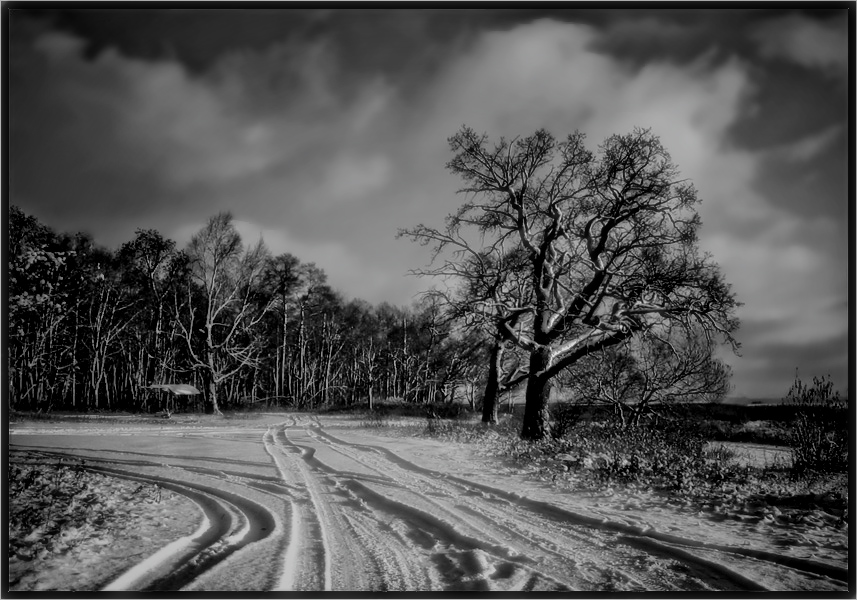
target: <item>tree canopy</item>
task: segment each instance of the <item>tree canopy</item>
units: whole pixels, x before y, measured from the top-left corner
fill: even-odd
[[[697,235],[701,222],[695,209],[700,200],[692,183],[681,179],[677,167],[657,137],[645,128],[610,137],[593,152],[584,147],[585,136],[577,131],[561,141],[543,129],[527,137],[493,142],[465,126],[448,141],[454,155],[447,168],[463,180],[465,200],[442,229],[420,225],[402,233],[433,247],[433,259],[443,256],[442,265],[424,272],[437,275],[451,274],[461,280],[449,304],[468,307],[472,319],[490,318],[506,338],[530,355],[523,437],[537,440],[547,434],[549,394],[556,376],[588,355],[602,351],[637,336],[657,337],[664,327],[685,327],[710,339],[716,335],[737,349],[733,334],[739,325],[733,311],[739,305],[715,262],[697,248]]]

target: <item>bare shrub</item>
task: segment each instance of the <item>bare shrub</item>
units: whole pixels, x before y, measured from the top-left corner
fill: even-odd
[[[572,431],[581,421],[587,406],[579,402],[564,401],[555,403],[550,409],[551,425],[550,431],[551,437],[555,440],[562,439],[572,432]]]
[[[456,419],[461,417],[464,412],[464,405],[457,403],[453,403],[436,402],[425,405],[425,415],[429,420],[436,419]]]
[[[811,386],[803,383],[798,376],[789,391],[786,401],[797,407],[790,434],[790,445],[792,449],[792,470],[798,475],[809,471],[826,472],[837,472],[846,470],[848,466],[848,430],[847,405],[833,388],[833,382],[825,378],[814,378]]]
[[[377,406],[367,412],[361,425],[368,428],[383,428],[388,426],[388,416],[389,410],[384,406]]]

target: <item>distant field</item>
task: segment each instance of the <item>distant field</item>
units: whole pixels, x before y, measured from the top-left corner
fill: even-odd
[[[759,398],[737,397],[731,397],[723,400],[723,404],[747,406],[750,405],[776,405],[784,403],[782,398]]]

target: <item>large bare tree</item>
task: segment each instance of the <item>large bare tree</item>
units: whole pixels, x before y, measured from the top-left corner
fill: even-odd
[[[260,287],[268,252],[262,241],[245,251],[240,236],[234,226],[231,213],[220,213],[212,218],[191,240],[186,250],[189,273],[188,284],[182,298],[175,302],[176,319],[193,367],[203,373],[209,389],[209,399],[214,413],[219,415],[218,390],[220,386],[243,370],[254,369],[258,364],[258,356],[261,345],[256,330],[271,304],[260,304]]]
[[[642,129],[608,138],[594,154],[584,147],[585,136],[577,131],[561,143],[543,129],[528,137],[491,143],[486,135],[465,127],[449,140],[454,156],[447,167],[464,180],[466,199],[458,211],[447,218],[447,231],[459,232],[463,226],[476,231],[487,248],[520,246],[524,254],[528,289],[513,310],[517,317],[499,321],[505,335],[530,355],[522,438],[539,439],[547,435],[549,398],[555,376],[582,358],[613,346],[667,321],[689,327],[697,325],[706,337],[716,333],[738,348],[732,335],[739,324],[733,313],[738,303],[715,263],[697,249],[697,231],[701,223],[695,208],[699,201],[694,185],[679,178],[677,168],[657,137]]]

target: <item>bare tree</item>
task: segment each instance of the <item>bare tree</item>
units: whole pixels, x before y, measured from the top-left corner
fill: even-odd
[[[499,321],[505,335],[530,354],[522,438],[539,439],[547,435],[549,395],[555,376],[581,359],[643,333],[668,319],[688,327],[696,323],[707,337],[718,332],[737,349],[733,334],[739,324],[733,314],[737,302],[717,267],[707,255],[699,256],[695,238],[701,222],[694,208],[699,201],[693,185],[678,178],[678,170],[656,136],[644,129],[606,139],[596,156],[584,148],[584,135],[578,132],[559,142],[543,129],[526,138],[489,144],[488,137],[465,127],[448,141],[455,155],[447,167],[464,179],[467,198],[458,211],[447,218],[448,230],[458,233],[463,226],[473,228],[489,248],[520,246],[526,261],[527,293],[521,297],[526,303],[510,307],[517,317]]]
[[[100,398],[105,399],[108,409],[111,405],[111,389],[108,383],[109,367],[112,358],[118,357],[122,346],[119,342],[121,336],[133,321],[139,309],[137,299],[125,293],[121,280],[121,274],[114,264],[113,256],[106,252],[95,256],[86,290],[87,302],[83,303],[81,316],[83,346],[88,350],[88,386],[95,408],[99,407]]]
[[[302,291],[304,266],[300,262],[298,258],[290,254],[282,254],[268,259],[263,276],[263,285],[270,298],[271,306],[269,317],[273,323],[269,337],[273,337],[275,342],[273,357],[273,393],[277,403],[293,392],[292,387],[291,352],[289,346],[289,330],[290,318],[297,305],[297,298]]]
[[[670,331],[657,335],[652,332],[583,359],[562,376],[578,399],[590,403],[606,403],[612,405],[617,416],[625,426],[637,425],[646,414],[656,414],[672,407],[676,402],[717,402],[722,400],[730,390],[730,368],[715,356],[715,346],[701,332],[674,326]]]
[[[219,386],[243,370],[256,368],[258,361],[258,355],[261,345],[255,330],[269,308],[270,304],[259,305],[257,296],[268,253],[262,241],[245,252],[240,237],[233,224],[231,213],[220,213],[210,219],[206,226],[193,236],[186,250],[189,274],[187,286],[181,299],[176,298],[175,311],[181,337],[185,342],[193,367],[203,372],[209,388],[209,398],[214,414],[221,414],[217,394]]]
[[[138,353],[135,363],[135,382],[138,390],[151,383],[162,383],[168,379],[168,375],[175,367],[175,349],[172,343],[175,326],[169,306],[170,287],[176,283],[171,268],[176,255],[175,242],[165,238],[156,230],[137,230],[135,239],[120,246],[119,255],[123,262],[125,283],[139,299],[142,309],[138,317],[139,323],[136,329]]]
[[[483,398],[482,421],[487,424],[497,424],[499,397],[504,390],[523,381],[525,375],[511,379],[502,367],[509,343],[514,339],[509,332],[522,325],[521,319],[530,313],[525,254],[515,238],[504,235],[485,245],[485,237],[467,236],[461,227],[466,223],[455,216],[449,216],[444,230],[421,225],[399,231],[399,237],[407,237],[424,245],[432,244],[432,259],[430,267],[412,270],[415,275],[436,277],[446,286],[432,289],[425,294],[446,306],[449,318],[458,322],[468,331],[480,334],[488,340],[488,366]]]
[[[68,341],[77,333],[71,322],[74,315],[75,297],[68,285],[70,277],[68,264],[73,251],[51,250],[48,240],[29,236],[16,221],[23,220],[23,213],[13,207],[11,211],[7,292],[7,326],[8,338],[7,365],[9,377],[9,407],[50,408],[52,399],[61,393],[65,381],[71,380],[72,403],[74,400],[74,363],[73,344]],[[26,226],[36,228],[33,218]],[[48,232],[42,234],[47,239]]]

